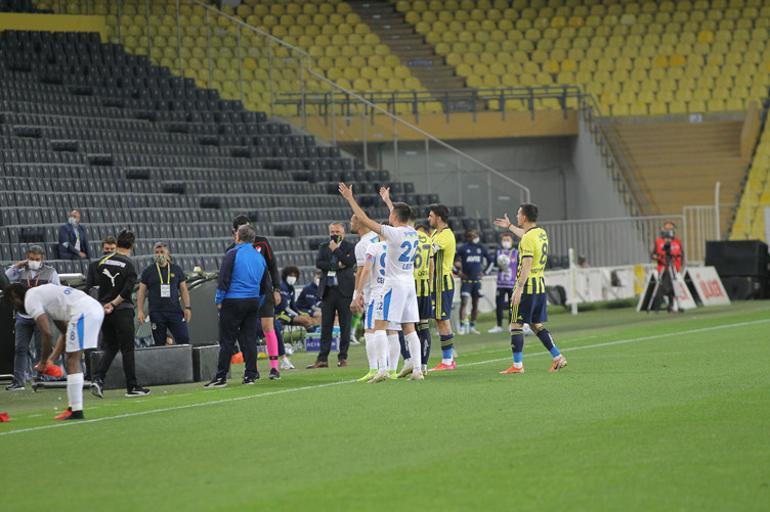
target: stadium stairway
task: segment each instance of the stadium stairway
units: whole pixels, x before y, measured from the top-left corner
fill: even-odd
[[[721,181],[721,196],[731,202],[739,193],[747,162],[740,154],[740,141],[743,122],[714,120],[695,123],[683,121],[669,121],[652,118],[635,122],[609,118],[606,125],[609,129],[612,144],[618,154],[624,155],[624,160],[643,195],[640,200],[643,211],[648,214],[680,214],[684,206],[713,204],[715,182]],[[721,226],[729,226],[731,212],[725,209]]]
[[[348,219],[350,213],[338,196],[336,184],[340,179],[354,183],[361,203],[380,219],[388,214],[377,198],[378,185],[389,185],[394,195],[425,212],[425,206],[440,199],[436,195],[415,193],[413,183],[392,182],[388,172],[364,169],[362,163],[343,155],[337,147],[318,144],[313,137],[296,133],[290,125],[268,119],[264,113],[245,111],[239,101],[223,100],[216,91],[197,88],[192,80],[172,76],[168,69],[152,65],[148,58],[127,54],[120,45],[101,43],[97,33],[0,32],[0,263],[23,259],[28,243],[43,243],[49,259],[55,258],[56,232],[71,208],[81,209],[92,243],[91,250],[98,255],[100,239],[125,227],[134,230],[139,239],[137,254],[150,255],[153,240],[167,240],[176,259],[188,270],[197,265],[208,271],[217,270],[230,232],[229,223],[236,214],[248,214],[260,232],[272,237],[281,265],[295,264],[301,268],[303,282],[312,277],[315,250],[330,221]],[[484,227],[482,238],[494,242],[494,231],[480,220],[464,218],[463,208],[453,207],[454,230]],[[57,261],[60,272],[83,272],[84,261]],[[141,266],[150,256],[139,256]]]
[[[757,239],[767,241],[765,217],[765,209],[770,207],[770,130],[768,124],[770,118],[766,112],[764,126],[755,150],[749,171],[731,229],[730,240],[738,240]]]
[[[442,90],[461,89],[465,88],[465,80],[456,75],[454,68],[446,63],[445,58],[436,54],[434,47],[425,41],[424,37],[416,32],[413,26],[406,22],[403,14],[396,11],[393,5],[386,1],[370,1],[362,0],[348,2],[352,8],[380,39],[404,63],[408,66],[412,74],[429,90]]]

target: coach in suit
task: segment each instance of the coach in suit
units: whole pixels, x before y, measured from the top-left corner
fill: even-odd
[[[342,367],[346,366],[351,334],[351,315],[350,306],[355,285],[355,276],[356,260],[354,252],[354,245],[344,239],[345,231],[344,225],[340,223],[334,223],[329,226],[330,241],[320,244],[315,266],[321,271],[318,293],[321,304],[322,321],[321,330],[320,349],[316,362],[308,366],[307,369],[328,367],[328,358],[331,347],[332,332],[336,315],[339,321],[340,331],[338,362],[337,366]]]
[[[85,229],[80,223],[80,214],[76,209],[69,213],[67,224],[60,226],[58,234],[58,255],[59,259],[85,259],[90,258],[88,238]]]

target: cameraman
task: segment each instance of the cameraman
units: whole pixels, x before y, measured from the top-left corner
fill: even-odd
[[[663,296],[667,297],[668,303],[667,310],[670,312],[674,311],[675,297],[674,279],[681,270],[683,258],[682,241],[676,237],[675,231],[676,227],[673,222],[667,221],[663,225],[660,235],[656,238],[655,245],[651,255],[652,260],[656,262],[659,283],[658,290],[652,304],[652,310],[656,311],[660,309]]]

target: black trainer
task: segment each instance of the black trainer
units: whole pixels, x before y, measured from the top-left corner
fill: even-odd
[[[91,384],[91,392],[95,397],[100,398],[104,398],[103,389],[103,382],[97,379],[94,379]]]
[[[137,397],[148,396],[151,392],[149,389],[139,386],[135,386],[126,392],[125,397],[132,398]]]
[[[256,383],[256,378],[252,377],[244,376],[242,383],[245,385],[252,385]]]
[[[5,387],[6,391],[12,391],[10,392],[17,391],[23,391],[26,389],[25,388],[24,384],[19,384],[15,382]]]
[[[269,378],[271,380],[280,380],[280,373],[277,368],[272,368],[270,369]]]
[[[227,386],[227,382],[225,378],[219,378],[215,377],[210,381],[204,385],[204,388],[223,388]]]

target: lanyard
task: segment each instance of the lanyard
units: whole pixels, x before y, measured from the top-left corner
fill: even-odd
[[[27,280],[27,288],[37,287],[40,279],[40,275],[41,273],[42,272],[38,271],[34,286],[32,285],[28,273]]]
[[[109,254],[99,261],[99,266],[103,265],[103,264],[117,254],[114,252]]]
[[[167,265],[167,283],[163,283],[162,273],[161,272],[160,267],[156,262],[156,268],[158,272],[160,283],[161,285],[165,284],[170,285],[170,277],[171,279],[170,272],[170,264]]]

